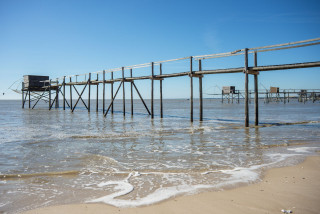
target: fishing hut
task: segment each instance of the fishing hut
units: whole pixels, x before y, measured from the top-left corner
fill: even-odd
[[[237,98],[237,102],[239,103],[240,95],[239,91],[237,91],[235,90],[235,86],[223,86],[222,89],[222,94],[221,92],[222,98],[222,104],[224,101],[224,99],[227,99],[228,103],[233,103],[235,98]]]
[[[316,67],[320,67],[320,61],[306,62],[297,62],[289,64],[275,64],[258,66],[258,54],[264,52],[270,52],[311,46],[320,44],[320,38],[252,48],[246,48],[229,52],[223,53],[193,56],[148,63],[105,70],[79,75],[75,75],[65,76],[58,78],[54,81],[48,77],[32,76],[28,75],[22,85],[22,100],[24,109],[24,104],[28,97],[30,109],[30,101],[36,100],[35,106],[39,100],[43,99],[49,103],[49,111],[54,103],[59,107],[59,94],[62,94],[63,110],[66,110],[66,104],[73,113],[80,100],[90,113],[91,99],[91,87],[96,85],[96,111],[99,111],[98,105],[99,85],[102,85],[102,113],[105,118],[110,110],[113,114],[114,106],[114,102],[121,88],[122,88],[122,106],[124,117],[126,113],[125,94],[125,84],[130,84],[131,92],[131,115],[133,115],[133,95],[134,91],[138,94],[149,115],[154,119],[154,90],[155,92],[154,82],[159,80],[160,84],[159,92],[160,96],[160,117],[163,118],[163,95],[162,90],[165,79],[185,76],[189,77],[190,101],[190,121],[193,122],[194,96],[194,79],[198,80],[199,104],[199,120],[203,121],[203,99],[202,80],[206,75],[219,74],[239,73],[244,75],[244,90],[242,94],[244,101],[244,117],[245,127],[249,127],[249,105],[251,92],[249,89],[249,75],[254,76],[254,91],[253,89],[254,99],[255,125],[259,125],[259,97],[258,82],[258,77],[261,72]],[[219,69],[207,67],[204,70],[202,66],[206,60],[221,58],[225,58],[243,55],[243,66]],[[134,81],[150,81],[151,94],[149,108],[142,97]],[[175,61],[185,62],[188,68],[175,73],[163,72],[163,65]],[[237,93],[234,86],[228,86],[222,90],[222,94],[231,97],[231,102],[234,95],[241,95],[240,91]],[[110,84],[110,102],[108,108],[106,108],[106,84]],[[146,69],[143,76],[140,72],[134,75],[133,70],[140,68]],[[87,103],[83,98],[83,93],[88,88],[88,94]],[[78,97],[75,104],[72,103],[74,91]],[[67,91],[66,86],[70,87],[69,96],[69,103],[66,96]],[[114,78],[114,72],[123,73],[120,77]],[[249,66],[249,56],[253,57],[253,63]],[[83,86],[82,92],[74,86]],[[317,97],[316,93],[312,93],[313,99]],[[114,86],[118,87],[114,94]],[[50,98],[54,92],[54,99]],[[33,100],[29,96],[35,95]],[[78,80],[81,75],[84,79]],[[276,94],[280,93],[278,87]],[[300,91],[301,95],[305,94]],[[127,75],[124,74],[127,70]],[[96,73],[96,76],[91,76]]]
[[[52,94],[56,95],[54,101],[55,99],[55,107],[58,108],[59,106],[59,96],[58,98],[59,93],[58,89],[57,82],[52,82],[49,78],[49,76],[31,75],[24,75],[22,85],[22,108],[26,107],[25,106],[25,103],[28,99],[28,104],[29,108],[31,108],[31,104],[34,100],[35,102],[32,107],[33,110],[40,100],[42,100],[49,104],[49,109],[53,108],[52,107],[51,102],[51,98]],[[57,85],[52,85],[55,83]]]

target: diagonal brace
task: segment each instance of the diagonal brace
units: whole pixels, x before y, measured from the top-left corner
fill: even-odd
[[[67,100],[65,98],[65,101],[67,104],[70,109],[70,106]],[[64,93],[60,90],[59,90],[62,95],[63,97],[64,95]]]
[[[34,108],[40,100],[44,95],[46,91],[44,91],[41,96],[39,96],[36,102],[32,108],[33,110]]]
[[[55,102],[57,101],[58,97],[58,93],[56,93],[56,95],[49,109],[50,111],[52,107]],[[57,88],[59,89],[57,90],[60,90],[62,86],[61,86]]]
[[[114,101],[117,95],[117,94],[123,83],[124,82],[121,82],[113,98],[112,99],[112,100],[106,112],[105,112],[104,116],[105,118],[109,110],[113,104]]]
[[[80,98],[86,108],[87,110],[88,108],[86,104],[80,95],[80,94],[74,85],[73,86],[76,92]]]
[[[72,113],[73,112],[77,105],[80,99],[84,102],[81,97],[85,90],[89,82],[89,80],[88,80],[80,95],[79,96],[79,97],[75,105],[74,104],[74,108],[72,109]],[[77,90],[76,90],[78,94],[79,94]],[[87,105],[86,107],[88,108]]]
[[[146,104],[143,99],[136,86],[134,82],[132,82],[134,87],[138,94],[141,100],[149,114],[150,116],[151,114]]]

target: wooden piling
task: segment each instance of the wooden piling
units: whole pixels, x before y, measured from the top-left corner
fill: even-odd
[[[190,75],[189,73],[190,79],[190,121],[193,122],[193,75],[192,77],[193,73],[193,58],[191,55],[190,60]]]
[[[103,113],[105,113],[105,70],[103,70]]]
[[[151,71],[152,75],[151,80],[151,118],[154,118],[154,64],[152,61],[151,66]]]
[[[63,78],[63,110],[65,110],[65,101],[66,103],[65,96],[65,91],[66,93],[65,88],[65,75]]]
[[[200,75],[199,80],[199,99],[200,115],[199,115],[200,117],[200,121],[203,121],[203,99],[202,84],[202,78]],[[199,71],[202,71],[202,62],[200,58],[199,63]]]
[[[49,111],[51,107],[51,78],[49,81],[49,88],[48,86],[49,90]]]
[[[122,84],[123,90],[123,114],[125,117],[125,90],[124,75],[124,67],[122,67],[122,80],[123,86]]]
[[[21,89],[22,95],[22,108],[24,108],[24,82],[22,82],[22,91]]]
[[[59,81],[57,77],[56,82],[56,88],[57,86],[56,91],[55,106],[55,108],[59,108]]]
[[[314,90],[312,94],[312,99],[313,103],[314,103],[316,99]]]
[[[111,101],[113,98],[113,90],[114,82],[112,81],[111,83]],[[113,103],[112,101],[111,110],[112,115],[114,111],[114,109]],[[113,81],[113,72],[111,72],[111,81],[112,79]]]
[[[245,74],[245,127],[249,127],[249,106],[248,95],[249,97],[248,90],[248,85],[249,81],[248,76],[248,50],[249,49],[245,48],[245,66],[244,70]]]
[[[90,112],[90,100],[91,96],[90,98],[91,94],[91,73],[89,73],[88,84],[88,112]]]
[[[29,88],[27,92],[29,93],[28,96],[28,106],[30,110],[31,107],[31,98],[30,91]]]
[[[234,98],[234,94],[232,90],[231,95],[231,102],[233,105]]]
[[[162,91],[162,81],[163,81],[161,78],[160,83],[160,117],[163,118],[163,102],[162,98],[163,100]],[[160,75],[162,75],[162,64],[160,63],[159,67],[160,71]]]
[[[98,102],[99,98],[98,100],[99,94],[98,95],[99,89],[99,83],[97,83],[96,99],[96,112],[98,112]],[[97,82],[99,79],[99,74],[97,74]]]
[[[72,79],[71,76],[69,82],[70,80],[70,107],[71,111],[73,107],[72,94],[72,88],[71,81],[72,83]],[[50,92],[49,91],[49,93],[50,93]]]
[[[223,104],[224,100],[224,93],[222,89],[221,96],[221,101]]]
[[[133,115],[133,82],[132,80],[130,84],[131,96],[131,115]],[[132,69],[130,69],[130,77],[132,78],[133,77],[132,73]]]
[[[259,95],[258,88],[258,74],[256,74],[258,73],[254,74],[254,83],[255,99],[255,125],[258,126],[259,122],[259,100],[258,93]],[[254,66],[257,67],[257,52],[254,52]]]

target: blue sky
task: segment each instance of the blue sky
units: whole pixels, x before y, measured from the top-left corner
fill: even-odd
[[[124,66],[181,57],[232,51],[238,49],[303,40],[320,37],[320,1],[305,1],[285,0],[251,1],[158,1],[146,0],[126,1],[40,0],[0,0],[0,99],[20,99],[20,95],[5,90],[15,81],[27,74],[42,75],[48,75],[52,78],[60,77],[64,75],[80,74]],[[282,88],[319,88],[320,68],[280,71],[263,73],[259,76],[260,88],[274,86]],[[273,55],[269,53],[259,55],[259,64],[265,64],[288,63],[319,60],[320,46],[294,50],[278,52]],[[218,92],[218,88],[224,85],[234,85],[239,89],[243,89],[243,74],[229,74],[225,75],[209,75],[204,78],[204,93],[211,93]],[[189,79],[184,78],[165,80],[164,84],[165,88],[164,93],[165,98],[189,97]],[[204,68],[243,66],[243,58],[217,61],[209,63],[204,62]],[[147,99],[150,95],[150,80],[137,83]],[[186,71],[188,64],[175,66],[176,71]],[[139,70],[139,74],[145,75],[150,73],[150,68]],[[253,88],[252,80],[249,88]],[[199,94],[195,89],[195,95]],[[6,95],[1,94],[6,91]]]

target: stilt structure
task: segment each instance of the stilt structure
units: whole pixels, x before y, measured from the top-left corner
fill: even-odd
[[[275,100],[284,102],[292,100],[295,94],[300,102],[305,102],[309,100],[314,102],[320,99],[320,90],[302,90],[298,91],[285,89],[281,91],[278,87],[275,93],[271,87],[270,91],[263,92],[258,90],[258,76],[260,72],[303,68],[320,67],[320,61],[285,64],[258,66],[257,59],[258,52],[277,51],[284,49],[298,48],[320,44],[320,38],[307,40],[247,49],[246,48],[230,52],[224,53],[187,57],[124,67],[110,70],[106,70],[95,72],[97,76],[96,80],[92,80],[91,73],[84,75],[84,81],[78,82],[79,75],[69,76],[69,82],[66,82],[66,76],[53,81],[46,77],[45,80],[38,80],[33,84],[43,84],[33,88],[30,81],[22,83],[22,108],[25,108],[25,103],[28,99],[29,108],[31,108],[31,102],[36,101],[32,108],[42,99],[49,103],[49,109],[52,109],[53,103],[58,109],[59,105],[59,94],[61,93],[63,97],[63,111],[68,106],[73,113],[80,100],[90,113],[91,91],[91,85],[96,85],[96,111],[99,112],[99,84],[103,84],[102,103],[102,112],[106,117],[110,109],[114,114],[114,102],[121,87],[122,87],[123,116],[126,114],[125,82],[130,82],[131,96],[131,115],[134,115],[133,96],[135,90],[150,117],[155,118],[154,109],[154,80],[160,80],[160,117],[163,118],[163,86],[162,81],[166,78],[171,78],[185,76],[189,76],[190,80],[190,121],[194,122],[194,85],[193,78],[199,78],[199,120],[203,121],[203,91],[202,91],[204,75],[214,74],[243,73],[245,78],[244,85],[244,92],[235,89],[228,93],[222,92],[222,103],[226,95],[229,102],[233,102],[237,95],[238,104],[240,101],[240,97],[244,97],[245,106],[244,123],[245,127],[249,127],[249,105],[252,93],[249,89],[249,75],[254,75],[254,91],[255,125],[259,125],[259,94],[263,94],[266,102],[274,101],[273,96],[275,94]],[[233,56],[244,55],[244,66],[242,67],[219,69],[203,69],[203,62],[210,59]],[[139,91],[134,81],[146,79],[151,80],[151,96],[150,111]],[[176,73],[169,73],[163,74],[163,64],[174,61],[188,61],[189,67],[188,71],[183,71]],[[133,69],[142,68],[147,68],[151,68],[151,74],[146,76],[133,76]],[[110,104],[106,110],[105,102],[106,98],[105,91],[106,89],[105,84],[110,84]],[[66,98],[66,86],[70,86],[70,106]],[[114,79],[113,72],[122,71],[122,77]],[[82,98],[87,87],[88,89],[88,97],[87,104]],[[78,96],[77,100],[74,105],[72,101],[73,95],[73,88]],[[254,58],[254,66],[249,66],[249,58],[252,54]],[[198,61],[199,68],[194,70],[193,64]],[[130,77],[125,77],[125,70],[130,70]],[[116,92],[113,91],[114,84],[119,82]],[[159,74],[155,74],[155,66],[159,66]],[[80,94],[76,86],[84,86]],[[110,79],[106,79],[106,73],[111,73]],[[103,73],[103,79],[99,80],[99,73]]]

